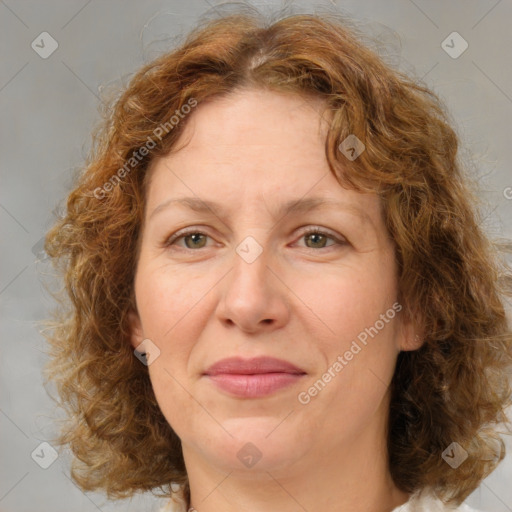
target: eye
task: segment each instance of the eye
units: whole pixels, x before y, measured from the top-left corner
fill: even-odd
[[[174,234],[164,242],[164,247],[177,246],[187,250],[192,250],[205,248],[209,235],[196,229],[181,231]],[[318,227],[314,227],[302,232],[300,239],[306,239],[306,248],[313,249],[323,249],[335,245],[343,246],[348,244],[346,241],[340,239],[331,233]],[[180,245],[176,243],[179,241],[183,241],[185,245]],[[334,243],[326,245],[329,240]]]
[[[312,249],[322,249],[330,246],[326,245],[326,243],[329,239],[335,243],[330,245],[346,245],[347,242],[339,239],[331,233],[321,229],[317,227],[315,227],[302,233],[300,238],[306,240],[306,247]],[[307,245],[307,241],[310,241],[311,245],[309,246]]]
[[[185,243],[185,247],[182,248],[194,250],[204,248],[206,243],[206,239],[208,235],[200,231],[194,230],[185,231],[179,232],[173,235],[165,242],[165,246],[167,247],[172,245],[176,245],[177,241],[182,239]]]

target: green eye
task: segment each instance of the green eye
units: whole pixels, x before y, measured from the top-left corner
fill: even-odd
[[[333,245],[346,245],[347,242],[339,239],[335,236],[329,232],[324,231],[319,228],[315,228],[304,232],[301,236],[301,239],[309,240],[312,244],[310,246],[306,240],[306,247],[310,249],[323,249],[329,247]],[[326,245],[330,239],[333,243]]]
[[[334,240],[330,237],[325,234],[318,231],[314,231],[306,233],[303,237],[307,240],[313,241],[312,242],[313,246],[309,248],[324,248],[327,241],[329,239]]]
[[[184,235],[183,238],[187,247],[192,249],[197,248],[203,248],[206,242],[206,236],[208,236],[201,233],[191,233],[193,234]],[[191,241],[190,245],[187,243],[187,239]]]
[[[195,230],[190,230],[172,235],[165,243],[166,247],[177,245],[183,249],[190,250],[201,249],[207,247],[207,239],[210,237],[205,233]],[[303,232],[300,238],[305,240],[306,248],[311,249],[323,249],[335,245],[347,245],[344,241],[339,239],[330,233],[317,228],[316,228]],[[182,240],[185,244],[178,244],[177,242]],[[329,240],[333,243],[328,244]]]
[[[183,239],[186,249],[199,249],[205,247],[208,235],[204,233],[197,231],[190,231],[188,232],[184,232],[173,235],[166,243],[166,247],[167,246],[175,245],[177,241]]]

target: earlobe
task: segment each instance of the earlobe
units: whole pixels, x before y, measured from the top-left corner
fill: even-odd
[[[144,336],[141,322],[138,313],[132,309],[128,313],[128,320],[130,331],[130,343],[134,349],[140,345],[144,339]]]
[[[413,347],[409,350],[418,350],[424,343],[424,338],[422,335],[416,334],[415,334],[413,339],[409,346]]]
[[[419,314],[417,308],[412,311],[407,308],[401,311],[400,323],[399,351],[414,351],[419,349],[425,343],[425,330],[423,326],[423,318],[421,314]]]
[[[401,351],[414,351],[419,349],[423,345],[425,340],[423,333],[422,331],[420,334],[418,328],[411,327],[411,329],[407,329],[407,334],[403,338],[402,346],[400,348]]]
[[[425,337],[423,328],[417,318],[415,321],[410,319],[402,318],[400,342],[399,351],[414,351],[419,349],[423,345]]]

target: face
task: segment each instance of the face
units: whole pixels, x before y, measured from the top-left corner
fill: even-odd
[[[162,412],[182,442],[186,464],[197,459],[222,469],[244,471],[256,459],[259,469],[278,470],[348,449],[363,438],[383,436],[389,400],[388,389],[399,350],[410,348],[412,333],[400,320],[401,305],[397,303],[397,274],[393,245],[385,228],[379,197],[342,188],[330,172],[324,151],[328,118],[323,118],[321,101],[261,90],[245,90],[198,106],[188,121],[177,151],[153,162],[135,282],[137,312],[132,314],[132,345],[137,348],[144,339],[150,354],[149,376]]]

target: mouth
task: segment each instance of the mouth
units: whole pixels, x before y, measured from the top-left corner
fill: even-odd
[[[244,398],[257,398],[267,396],[292,385],[300,380],[307,372],[289,362],[284,360],[268,357],[261,357],[249,359],[235,357],[221,360],[208,368],[203,375],[221,390],[233,396]]]

